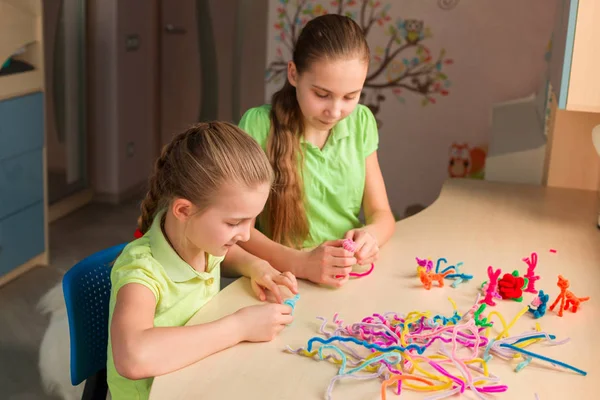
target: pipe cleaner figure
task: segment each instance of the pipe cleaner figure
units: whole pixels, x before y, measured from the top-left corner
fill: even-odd
[[[498,282],[499,290],[498,288],[499,293],[503,299],[511,299],[515,301],[520,302],[524,299],[522,295],[523,291],[527,286],[528,282],[527,278],[519,277],[517,269],[511,274],[505,274]]]
[[[536,319],[540,318],[545,315],[548,301],[549,301],[549,295],[545,294],[543,290],[540,290],[537,296],[533,299],[532,303],[528,307],[528,311],[534,315],[532,316]]]
[[[417,270],[417,275],[421,269],[423,269],[427,272],[431,271],[433,267],[433,262],[429,259],[420,259],[416,256],[417,265],[418,263]]]
[[[585,297],[579,298],[572,293],[571,291],[567,290],[570,285],[568,280],[561,275],[559,275],[557,285],[561,289],[561,293],[550,307],[550,310],[554,310],[555,307],[560,300],[561,302],[558,314],[561,318],[563,315],[563,310],[568,310],[571,304],[571,312],[576,313],[581,303],[589,300],[591,297]]]
[[[489,322],[487,317],[481,317],[481,315],[485,309],[486,308],[486,304],[481,304],[478,309],[474,312],[473,318],[477,327],[491,327],[493,324]]]
[[[501,269],[499,267],[495,272],[492,267],[493,266],[489,266],[487,271],[488,273],[489,281],[483,283],[482,288],[485,293],[485,297],[479,303],[485,303],[490,306],[494,306],[497,304],[492,300],[495,298],[501,299],[502,298],[497,291],[498,279],[501,273]]]
[[[466,274],[459,271],[459,267],[464,263],[460,262],[455,265],[457,266],[452,265],[447,267],[440,271],[440,265],[442,262],[447,263],[447,260],[444,258],[439,258],[436,263],[435,274],[439,274],[443,275],[446,279],[455,279],[451,286],[455,289],[461,282],[468,281],[473,278],[473,275]],[[429,259],[421,259],[416,256],[417,266],[417,275],[421,278],[421,271],[430,274],[433,268],[433,262]]]
[[[535,294],[539,292],[534,288],[535,282],[541,278],[533,273],[536,267],[538,258],[537,253],[533,252],[530,257],[524,258],[523,261],[528,265],[527,272],[523,277],[528,279],[527,286],[524,291]]]
[[[437,282],[439,287],[444,287],[444,278],[448,275],[454,271],[452,270],[447,271],[444,273],[436,273],[432,271],[427,272],[425,268],[421,268],[419,271],[419,277],[425,288],[425,289],[430,290],[434,281]]]

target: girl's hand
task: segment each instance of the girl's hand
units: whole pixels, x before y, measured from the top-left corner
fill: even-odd
[[[377,240],[365,227],[348,231],[345,235],[345,239],[350,239],[355,242],[356,250],[354,254],[359,265],[367,265],[375,262],[379,257],[379,248]]]
[[[251,284],[252,288],[259,300],[263,301],[267,300],[267,294],[265,293],[265,289],[273,293],[277,302],[280,303],[284,303],[279,285],[287,287],[293,294],[297,294],[298,292],[297,282],[295,276],[289,272],[285,272],[281,273],[270,265],[268,262],[263,261],[254,265],[250,274]]]
[[[264,304],[246,307],[239,310],[233,315],[238,318],[240,325],[240,330],[242,341],[259,342],[270,341],[289,324],[293,321],[292,308],[287,305],[268,303],[270,304]]]
[[[357,261],[353,254],[342,247],[342,240],[334,240],[325,242],[311,251],[302,253],[304,260],[302,260],[302,273],[303,277],[313,282],[327,285],[335,287],[342,287],[349,279],[349,274]]]

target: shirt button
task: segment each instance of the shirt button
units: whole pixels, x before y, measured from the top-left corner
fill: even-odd
[[[214,282],[214,278],[210,277],[212,278],[207,279],[206,282],[208,285],[212,285]]]

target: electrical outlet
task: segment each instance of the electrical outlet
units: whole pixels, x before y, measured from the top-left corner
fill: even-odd
[[[135,147],[134,142],[128,142],[126,148],[126,153],[128,158],[132,158],[134,156],[135,152]]]

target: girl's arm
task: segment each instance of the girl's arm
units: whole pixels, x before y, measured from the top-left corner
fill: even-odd
[[[256,229],[252,228],[249,241],[238,244],[246,251],[266,261],[280,272],[289,271],[298,278],[337,287],[342,286],[349,278],[352,267],[357,261],[353,254],[342,247],[342,239],[325,242],[311,251],[301,251],[287,247],[273,241]]]
[[[301,274],[302,270],[301,266],[305,260],[305,256],[304,252],[285,246],[273,241],[254,227],[251,230],[250,239],[246,242],[238,242],[239,246],[247,252],[267,262],[281,272],[290,272],[297,277],[304,278]]]
[[[290,307],[278,304],[271,304],[248,307],[213,322],[197,325],[174,327],[154,327],[155,297],[151,290],[141,284],[131,283],[123,286],[118,293],[110,327],[113,357],[116,370],[120,375],[129,379],[140,379],[157,376],[172,372],[189,365],[217,352],[233,346],[242,341],[269,341],[288,324],[293,320]]]
[[[344,237],[352,239],[357,243],[358,252],[356,254],[359,263],[363,264],[372,263],[377,256],[379,247],[384,245],[390,238],[394,232],[395,228],[395,220],[389,204],[385,185],[378,160],[376,150],[366,158],[366,174],[365,187],[363,199],[363,205],[366,222],[366,226],[362,228],[351,230]]]
[[[282,303],[283,299],[278,285],[286,286],[293,294],[298,293],[296,277],[290,272],[281,272],[272,267],[268,262],[249,253],[239,246],[235,245],[230,248],[221,265],[221,270],[223,275],[229,277],[238,277],[242,275],[250,278],[252,287],[258,298],[262,301],[266,300],[265,288],[273,293],[278,303]]]

